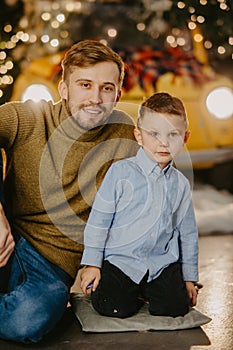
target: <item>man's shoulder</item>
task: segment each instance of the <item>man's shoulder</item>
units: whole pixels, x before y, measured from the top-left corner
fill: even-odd
[[[47,111],[52,109],[54,105],[53,105],[52,101],[46,101],[42,100],[38,103],[31,100],[28,100],[23,102],[21,101],[14,101],[8,102],[3,105],[0,107],[2,111],[14,111],[18,114],[19,118],[22,115],[28,115],[30,119],[31,118],[33,114],[34,115],[42,114],[43,113],[47,110]]]
[[[122,110],[114,109],[112,113],[110,118],[110,122],[115,123],[130,125],[132,127],[136,126],[135,125],[133,118],[130,115],[123,111]]]

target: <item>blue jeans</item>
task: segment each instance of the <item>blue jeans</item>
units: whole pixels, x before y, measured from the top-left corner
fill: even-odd
[[[39,254],[24,238],[20,237],[16,245],[15,250],[10,260],[10,274],[8,283],[7,292],[0,293],[0,339],[19,341],[25,343],[40,341],[44,335],[51,331],[61,318],[66,309],[69,298],[70,287],[73,281],[70,276],[61,269],[48,261]],[[0,270],[0,286],[1,284],[1,268]]]

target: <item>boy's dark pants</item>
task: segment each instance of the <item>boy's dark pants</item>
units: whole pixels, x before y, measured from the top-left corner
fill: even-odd
[[[174,317],[185,315],[189,310],[189,300],[182,275],[180,263],[174,263],[165,268],[158,278],[148,283],[147,281],[148,273],[144,276],[139,285],[134,282],[118,268],[105,260],[102,269],[101,279],[98,287],[95,292],[92,292],[92,303],[95,310],[101,314],[106,316],[123,318],[131,316],[138,312],[143,303],[142,299],[146,299],[149,304],[149,311],[151,315],[170,316]]]

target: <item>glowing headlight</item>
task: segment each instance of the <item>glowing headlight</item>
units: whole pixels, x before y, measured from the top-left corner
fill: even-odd
[[[33,84],[27,87],[27,88],[22,95],[21,100],[24,101],[31,99],[32,100],[36,102],[38,102],[43,99],[43,100],[50,101],[48,100],[53,100],[53,98],[48,89],[45,85],[39,84]]]
[[[225,119],[231,117],[233,114],[233,93],[231,89],[227,87],[219,87],[221,88],[217,88],[210,92],[206,100],[206,105],[210,113],[214,115],[216,117],[220,119]]]

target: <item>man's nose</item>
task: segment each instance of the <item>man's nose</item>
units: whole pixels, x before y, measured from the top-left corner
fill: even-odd
[[[101,91],[99,87],[95,86],[97,87],[93,87],[91,91],[90,97],[90,101],[94,104],[98,104],[103,102],[102,99],[101,95]]]

